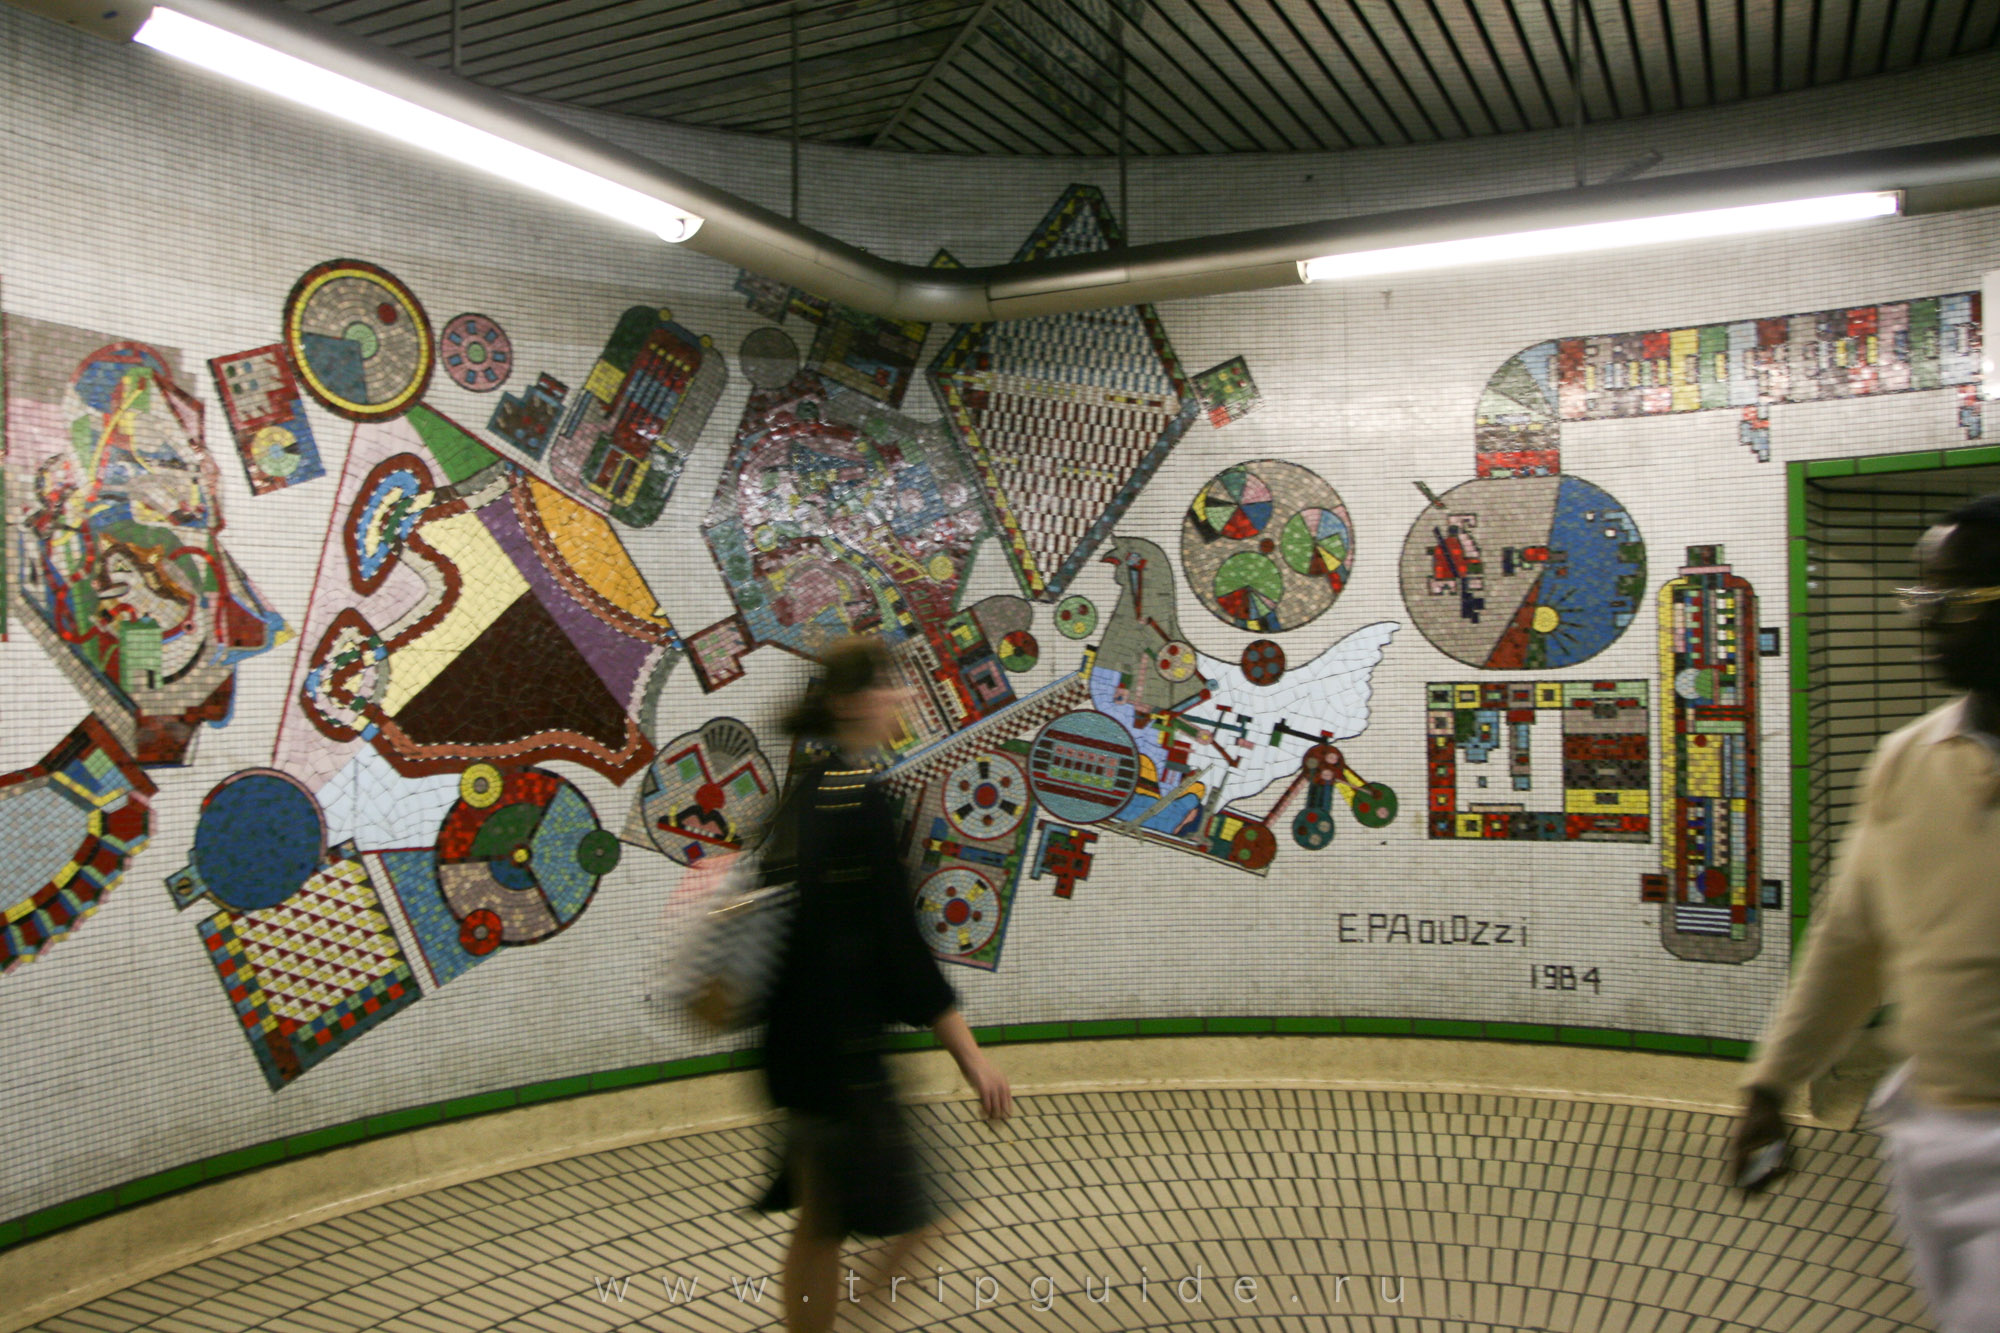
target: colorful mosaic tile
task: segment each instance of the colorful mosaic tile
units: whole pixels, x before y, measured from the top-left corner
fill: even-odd
[[[1585,662],[1618,639],[1635,618],[1644,596],[1645,550],[1638,530],[1624,506],[1599,487],[1572,475],[1472,480],[1431,501],[1412,527],[1403,548],[1400,570],[1404,600],[1418,629],[1442,652],[1468,665],[1495,670],[1560,668]]]
[[[1334,489],[1312,472],[1291,463],[1268,459],[1235,465],[1210,480],[1196,496],[1183,521],[1180,548],[1184,575],[1202,605],[1229,624],[1263,633],[1279,633],[1309,624],[1330,609],[1349,579],[1355,541],[1347,509]]]
[[[181,764],[201,724],[227,725],[234,707],[236,667],[291,636],[221,541],[225,522],[216,465],[204,442],[202,404],[179,387],[176,353],[12,315],[6,316],[7,504],[15,550],[5,565],[10,604],[126,752],[142,765]]]
[[[777,806],[781,785],[749,726],[734,718],[723,717],[663,744],[644,776],[622,836],[626,842],[656,850],[682,865],[692,865],[715,853],[741,850],[745,840],[761,831]]]
[[[108,728],[94,717],[89,717],[35,766],[0,776],[0,974],[37,957],[80,926],[120,882],[127,863],[147,845],[151,828],[150,799],[158,790]]]
[[[784,389],[750,394],[732,451],[702,527],[752,643],[771,643],[812,658],[834,639],[856,633],[880,633],[894,644],[937,628],[954,615],[961,578],[988,526],[977,492],[941,426],[916,421],[805,370]]]
[[[1243,357],[1238,356],[1194,376],[1192,382],[1201,397],[1211,425],[1219,429],[1256,412],[1264,406],[1264,401]]]
[[[1646,842],[1651,840],[1650,738],[1649,685],[1643,680],[1617,681],[1489,681],[1430,684],[1427,688],[1428,832],[1432,839],[1498,839],[1583,842]],[[1537,734],[1538,723],[1546,733],[1551,712],[1560,731],[1555,744]],[[1550,767],[1558,769],[1559,779],[1550,781]]]
[[[350,844],[330,851],[323,865],[282,902],[244,911],[220,910],[199,924],[203,944],[269,1086],[276,1092],[420,998],[422,992],[385,915],[367,867]]]
[[[1159,317],[1150,305],[962,326],[950,336],[929,371],[950,425],[976,470],[1023,591],[1033,599],[1056,600],[1184,434],[1202,404],[1182,371]],[[1099,189],[1078,185],[1065,192],[1015,257],[1019,261],[1092,253],[1122,243],[1122,235]]]
[[[275,344],[209,361],[222,406],[254,494],[263,494],[323,477],[325,473],[292,367],[282,344]]]
[[[1695,961],[1741,963],[1757,955],[1762,945],[1765,884],[1761,877],[1758,650],[1758,604],[1751,584],[1724,564],[1721,546],[1690,546],[1687,565],[1661,588],[1658,600],[1659,651],[1663,685],[1661,874],[1644,876],[1642,899],[1661,904],[1660,940],[1672,954]]]
[[[369,746],[407,780],[456,773],[477,760],[518,763],[554,756],[585,764],[621,782],[644,766],[653,751],[634,717],[659,674],[679,659],[679,640],[606,519],[546,483],[497,460],[451,484],[437,477],[473,458],[463,431],[422,405],[401,420],[360,426],[355,433],[307,621],[305,642],[276,750],[276,764],[316,793]]]

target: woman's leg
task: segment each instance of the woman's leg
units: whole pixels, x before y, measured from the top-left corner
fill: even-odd
[[[861,1298],[875,1297],[885,1301],[896,1296],[893,1279],[899,1275],[906,1275],[912,1261],[925,1245],[937,1236],[939,1229],[934,1223],[893,1238],[878,1258],[870,1259],[870,1268],[859,1290]]]
[[[839,1267],[843,1237],[831,1225],[828,1196],[812,1153],[799,1151],[795,1140],[790,1166],[800,1208],[799,1219],[788,1249],[782,1276],[786,1333],[824,1333],[832,1327],[837,1310]]]

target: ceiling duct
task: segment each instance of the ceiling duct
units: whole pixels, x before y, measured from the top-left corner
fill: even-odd
[[[1186,239],[1046,261],[944,270],[888,261],[635,153],[614,146],[509,98],[406,58],[279,5],[248,0],[175,0],[170,9],[491,133],[699,217],[685,248],[870,313],[927,322],[976,322],[1300,285],[1302,260],[1371,250],[1863,191],[1902,191],[1905,213],[1988,206],[2000,203],[2000,135],[1685,174]],[[14,0],[24,8],[115,40],[128,40],[152,12],[151,5],[111,8],[82,0]]]

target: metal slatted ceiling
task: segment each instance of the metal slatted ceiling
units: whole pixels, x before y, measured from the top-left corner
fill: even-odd
[[[800,134],[810,141],[921,151],[1060,155],[1115,154],[1122,70],[1128,151],[1137,154],[1306,150],[1437,141],[1560,126],[1571,119],[1570,0],[795,0],[287,0],[291,5],[440,68],[452,67],[455,3],[460,73],[494,89],[622,114],[767,135],[790,135],[796,10]],[[1583,110],[1592,122],[1705,106],[1918,66],[2000,47],[2000,0],[1588,0],[1583,5]]]

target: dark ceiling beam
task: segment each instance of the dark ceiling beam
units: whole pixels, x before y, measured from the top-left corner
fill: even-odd
[[[998,5],[999,0],[983,0],[978,10],[968,18],[943,52],[939,54],[919,83],[874,137],[869,146],[878,147],[898,129],[907,115],[925,95],[970,39],[976,35],[987,18]]]

